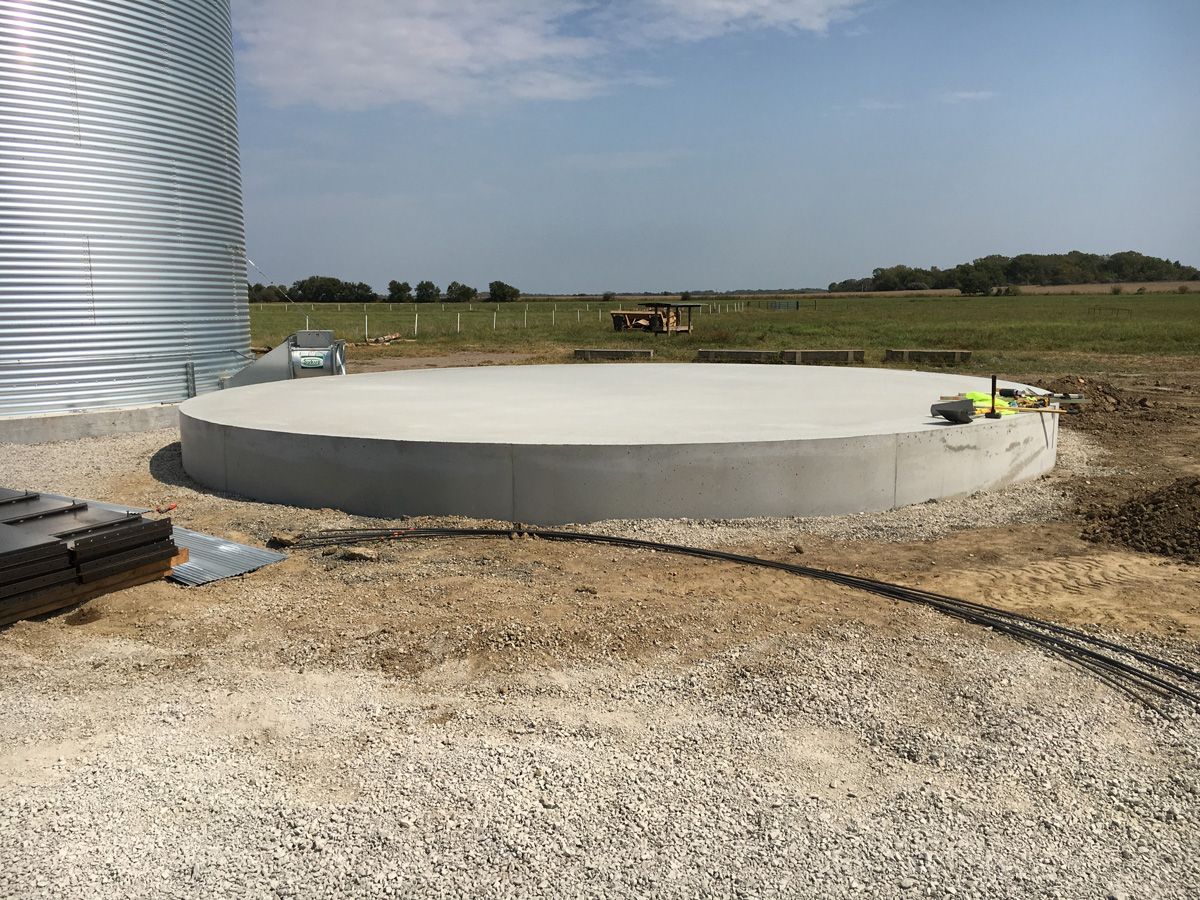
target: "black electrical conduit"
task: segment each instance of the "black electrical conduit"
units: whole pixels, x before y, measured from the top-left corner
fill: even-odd
[[[530,537],[554,541],[598,543],[768,568],[862,590],[889,599],[929,606],[947,615],[1007,634],[1015,639],[1033,642],[1086,668],[1106,682],[1157,710],[1142,694],[1130,689],[1132,685],[1162,697],[1176,697],[1200,705],[1200,695],[1151,672],[1091,649],[1096,646],[1123,655],[1187,681],[1200,684],[1200,673],[1181,665],[1065,626],[945,595],[836,572],[730,552],[607,535],[562,530],[515,528],[334,529],[299,536],[293,545],[299,549],[394,540],[476,537]]]

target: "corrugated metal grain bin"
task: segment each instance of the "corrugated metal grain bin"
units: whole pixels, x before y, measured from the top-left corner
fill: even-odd
[[[173,402],[216,387],[218,374],[238,371],[248,360],[249,324],[229,0],[0,0],[0,417]]]

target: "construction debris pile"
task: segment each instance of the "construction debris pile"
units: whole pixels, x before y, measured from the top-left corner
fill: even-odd
[[[1179,415],[1174,401],[1177,395],[1172,392],[1164,391],[1153,396],[1126,391],[1108,382],[1076,376],[1067,376],[1053,381],[1039,382],[1038,386],[1057,392],[1085,392],[1090,403],[1079,408],[1080,415],[1071,417],[1070,427],[1093,433],[1111,435],[1114,431],[1130,433],[1147,422],[1173,422]],[[1187,391],[1192,387],[1185,384],[1180,390]]]
[[[1179,479],[1157,490],[1133,498],[1118,507],[1096,510],[1084,531],[1084,536],[1090,540],[1120,544],[1134,550],[1178,558],[1191,563],[1200,563],[1200,478],[1192,476]]]
[[[1075,412],[1088,401],[1082,394],[1074,393],[1038,394],[1015,388],[997,388],[997,379],[993,375],[991,392],[967,391],[951,396],[943,396],[939,402],[932,405],[930,411],[931,418],[941,417],[954,424],[967,424],[977,417],[994,418],[1025,412],[1036,412],[1046,414],[1058,414],[1066,411]]]
[[[171,519],[146,520],[140,513],[119,510],[61,496],[0,488],[0,626],[74,605],[103,594],[166,577],[174,561],[179,561],[179,552],[173,540]]]

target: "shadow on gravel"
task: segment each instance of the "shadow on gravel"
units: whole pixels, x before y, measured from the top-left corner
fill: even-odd
[[[158,482],[170,485],[188,488],[203,493],[214,493],[190,477],[183,468],[182,459],[181,444],[178,440],[161,448],[150,458],[149,469],[151,476]]]

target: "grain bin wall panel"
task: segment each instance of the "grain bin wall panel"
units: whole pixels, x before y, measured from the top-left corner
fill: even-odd
[[[0,0],[0,416],[180,401],[188,396],[190,363],[197,391],[212,390],[220,374],[236,372],[248,361],[249,326],[229,0]]]

